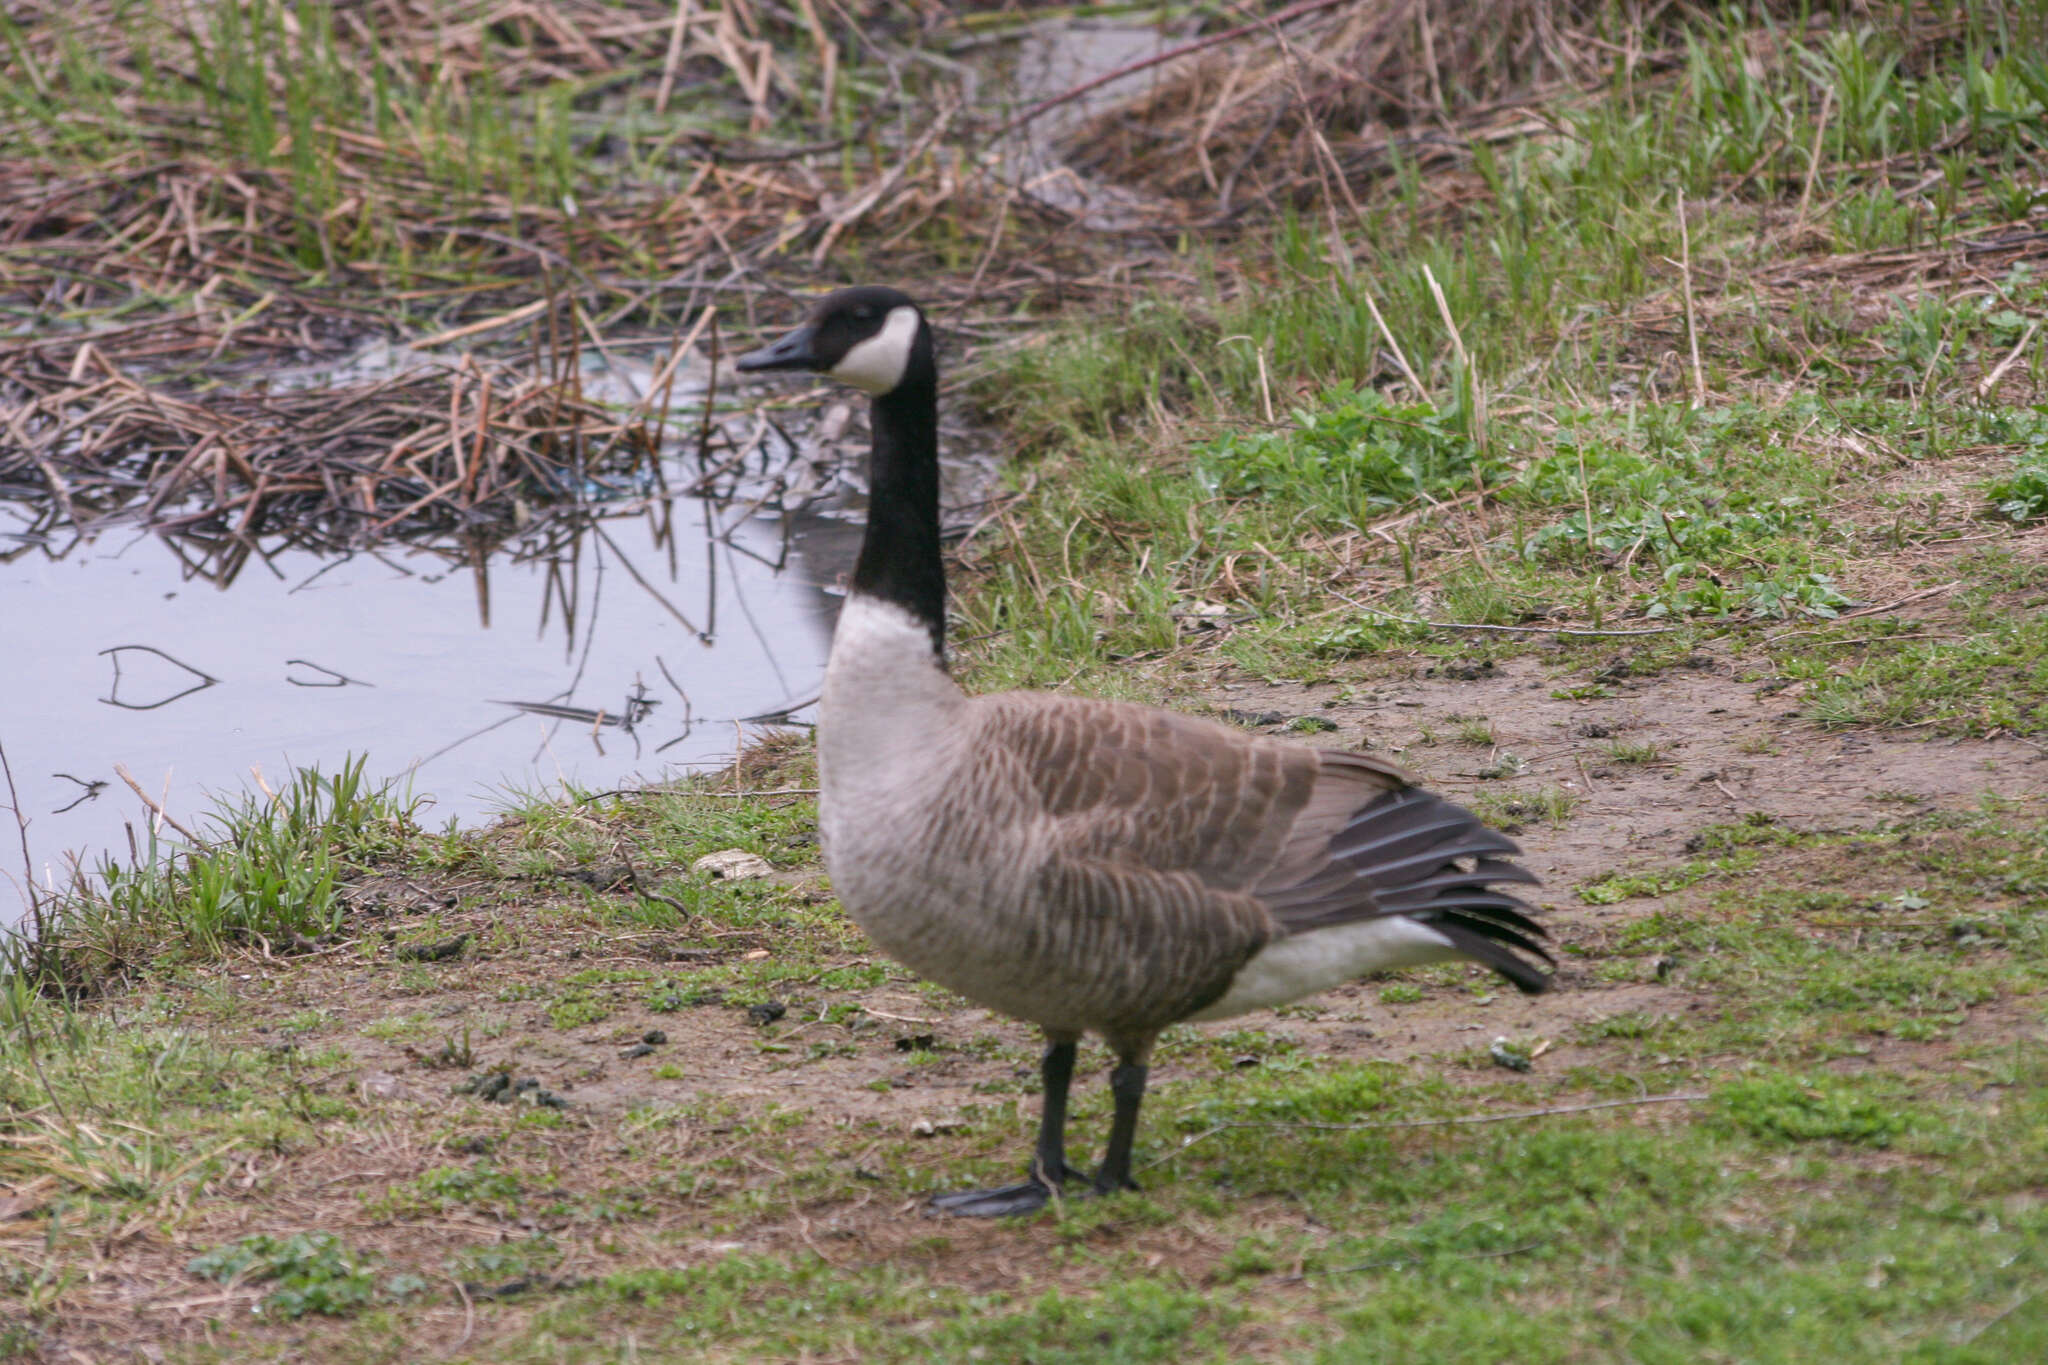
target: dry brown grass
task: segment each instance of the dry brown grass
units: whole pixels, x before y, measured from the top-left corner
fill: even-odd
[[[1617,7],[1599,0],[1393,0],[1324,7],[1236,43],[1197,51],[1169,66],[1145,93],[1092,120],[1069,139],[1073,164],[1110,179],[1136,183],[1203,216],[1233,217],[1258,204],[1343,208],[1401,161],[1437,180],[1436,191],[1454,201],[1459,193],[1442,178],[1471,164],[1473,145],[1555,135],[1558,102],[1614,84],[1632,88],[1664,82],[1683,59],[1682,35],[1719,12],[1713,7],[1670,0]],[[1902,39],[1910,70],[1923,55],[1962,30],[1954,7],[1931,4],[1900,6],[1850,0],[1810,15],[1816,29],[1878,22]],[[1747,36],[1760,66],[1792,36],[1807,6],[1765,0],[1744,7],[1760,25]]]

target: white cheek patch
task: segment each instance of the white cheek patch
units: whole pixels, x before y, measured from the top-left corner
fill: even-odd
[[[826,372],[832,377],[874,395],[886,394],[901,383],[922,321],[918,311],[910,306],[899,306],[891,310],[882,329],[875,335],[853,346],[835,367]]]

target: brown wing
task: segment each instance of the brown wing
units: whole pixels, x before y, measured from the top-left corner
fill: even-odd
[[[1114,905],[1127,952],[1142,959],[1179,951],[1187,958],[1173,970],[1191,995],[1221,990],[1238,967],[1271,938],[1386,915],[1406,915],[1429,923],[1465,953],[1531,993],[1548,987],[1546,936],[1527,905],[1498,884],[1535,884],[1537,875],[1512,860],[1522,849],[1461,806],[1421,789],[1403,768],[1357,753],[1318,751],[1152,707],[1020,692],[983,698],[993,740],[1015,755],[1036,805],[1049,819],[1048,874],[1072,878],[1093,867],[1093,891],[1064,905]],[[1185,920],[1168,925],[1138,907],[1168,907]],[[1182,877],[1211,892],[1200,897]]]
[[[1057,947],[1046,959],[1083,966],[1087,981],[1062,983],[1085,992],[1126,1029],[1156,1028],[1185,1016],[1222,994],[1242,964],[1282,930],[1248,888],[1277,860],[1296,814],[1309,800],[1320,764],[1313,750],[1269,743],[1208,721],[1147,707],[1037,693],[1010,693],[979,698],[977,708],[990,788],[1020,785],[1019,800],[1002,803],[1032,823],[1033,901]]]
[[[1519,848],[1465,810],[1415,786],[1406,771],[1363,755],[1317,751],[1155,708],[1017,692],[981,699],[986,736],[1031,795],[1022,805],[1041,821],[1043,905],[1072,920],[1061,929],[1088,941],[1091,958],[1121,957],[1138,964],[1157,991],[1192,1011],[1221,994],[1244,961],[1275,937],[1382,915],[1406,915],[1428,922],[1464,952],[1529,991],[1545,989],[1549,977],[1527,958],[1549,959],[1527,905],[1492,887],[1501,882],[1534,883],[1534,875],[1510,860]]]
[[[1033,805],[1057,825],[1064,850],[1158,871],[1187,872],[1218,889],[1241,889],[1254,883],[1280,855],[1296,816],[1308,805],[1319,778],[1319,755],[1307,748],[1263,739],[1205,720],[1151,707],[1038,693],[1009,693],[980,698],[979,706],[989,746],[1013,754],[1032,789]]]
[[[1043,955],[1026,954],[1059,974],[1058,991],[1087,1025],[1113,1036],[1143,1036],[1194,1013],[1223,994],[1242,966],[1278,932],[1265,908],[1249,894],[1215,889],[1190,872],[1165,872],[1119,862],[1055,852],[1038,866],[1032,885]]]

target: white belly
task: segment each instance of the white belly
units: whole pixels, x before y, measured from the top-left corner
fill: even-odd
[[[1260,951],[1240,970],[1224,996],[1190,1018],[1198,1021],[1228,1017],[1301,999],[1370,972],[1456,959],[1461,956],[1449,940],[1426,925],[1398,915],[1329,927],[1276,940]]]

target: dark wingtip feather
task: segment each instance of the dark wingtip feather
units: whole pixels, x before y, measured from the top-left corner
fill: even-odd
[[[1535,965],[1494,938],[1475,928],[1471,922],[1447,917],[1428,920],[1430,926],[1450,940],[1461,953],[1498,973],[1525,995],[1544,994],[1553,987],[1554,979],[1551,971]],[[1546,964],[1551,961],[1549,954],[1535,944],[1520,945],[1527,951],[1540,954]]]
[[[1533,871],[1509,859],[1520,854],[1520,847],[1466,809],[1416,786],[1386,793],[1363,806],[1330,841],[1328,864],[1298,885],[1267,893],[1267,904],[1290,930],[1301,932],[1374,915],[1398,914],[1429,926],[1449,940],[1459,953],[1496,971],[1525,994],[1543,993],[1553,986],[1546,932],[1535,920],[1533,907],[1496,887],[1502,884],[1535,885],[1541,881]]]

